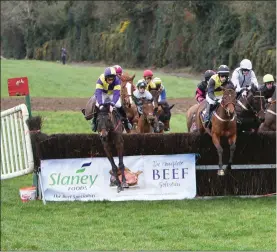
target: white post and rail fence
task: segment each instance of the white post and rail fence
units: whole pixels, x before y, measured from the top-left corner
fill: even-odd
[[[27,174],[32,173],[34,169],[34,161],[31,141],[29,129],[26,121],[29,117],[28,107],[24,104],[22,104],[7,110],[1,112],[1,180],[8,179]]]

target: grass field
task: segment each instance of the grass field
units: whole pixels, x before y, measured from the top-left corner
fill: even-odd
[[[276,250],[276,197],[251,198],[253,199],[227,197],[222,199],[142,202],[74,202],[56,203],[50,202],[44,206],[41,201],[22,203],[19,197],[19,188],[33,184],[31,175],[1,181],[1,251],[10,250],[31,250],[44,251],[71,250],[193,250]],[[7,97],[7,79],[13,77],[28,76],[30,84],[31,97],[90,97],[95,81],[104,69],[99,67],[63,66],[54,62],[1,60],[1,96]],[[91,133],[89,122],[85,121],[80,112],[63,111],[33,111],[33,115],[41,115],[44,121],[42,131],[48,134],[59,133]],[[166,84],[168,97],[192,97],[195,89],[195,80],[180,78],[165,75],[161,76]],[[173,114],[171,121],[172,132],[186,132],[185,118],[183,114]],[[141,75],[143,71],[137,71],[137,75]]]
[[[48,250],[52,251],[63,250],[77,251],[82,250],[209,250],[276,250],[276,221],[275,214],[276,197],[269,197],[252,199],[230,198],[207,200],[195,200],[140,202],[73,202],[59,203],[49,202],[44,206],[40,200],[21,204],[18,188],[31,184],[31,176],[30,175],[1,182],[1,244],[2,250]]]
[[[48,62],[32,60],[1,60],[1,97],[8,97],[7,80],[10,78],[28,76],[30,92],[31,97],[90,97],[95,88],[95,84],[99,76],[104,71],[104,67],[92,67],[84,66],[64,65],[54,62]],[[161,77],[167,90],[167,94],[168,98],[194,97],[195,88],[198,81],[185,78],[171,76],[164,74],[157,77]],[[130,74],[136,73],[135,83],[142,78],[143,72],[142,70],[136,71],[129,69],[125,70]]]
[[[42,131],[47,134],[64,133],[84,133],[91,134],[91,122],[85,120],[83,116],[80,112],[60,111],[33,111],[33,116],[39,115],[43,118],[43,122]],[[187,132],[186,118],[184,114],[173,114],[170,121],[171,127],[171,132]]]

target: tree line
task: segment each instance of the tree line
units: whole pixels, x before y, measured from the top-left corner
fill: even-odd
[[[1,1],[1,53],[4,57],[19,59],[23,58],[55,61],[60,59],[60,51],[63,46],[67,48],[69,60],[76,61],[104,61],[108,64],[121,64],[127,67],[162,67],[177,68],[190,67],[198,71],[203,71],[209,68],[215,69],[221,64],[228,64],[232,69],[236,67],[243,58],[249,58],[253,63],[255,72],[259,75],[270,73],[276,75],[276,1],[270,1],[73,1]]]

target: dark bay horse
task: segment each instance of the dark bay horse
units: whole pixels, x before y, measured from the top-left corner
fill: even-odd
[[[235,108],[237,116],[238,128],[238,132],[245,131],[257,131],[261,123],[264,119],[265,102],[266,102],[264,97],[258,89],[253,85],[252,85],[250,90],[247,91],[247,93],[246,97],[245,97],[241,95],[238,96],[237,101]]]
[[[115,109],[112,113],[109,111],[110,105],[109,103],[105,103],[103,108],[100,111],[97,107],[97,130],[104,148],[104,150],[111,165],[113,173],[115,177],[117,186],[117,191],[120,192],[125,188],[129,187],[126,181],[124,172],[125,166],[123,162],[124,141],[122,136],[124,128],[121,122],[120,116]],[[113,144],[116,148],[119,160],[119,164],[118,165],[120,169],[122,176],[122,182],[120,182],[118,175],[118,168],[115,163],[112,154],[112,150]]]
[[[134,75],[130,77],[128,73],[124,73],[121,77],[120,75],[121,83],[121,99],[122,105],[124,109],[126,112],[128,118],[134,129],[137,127],[139,115],[138,113],[136,104],[134,103],[132,99],[132,95],[136,88],[133,82],[135,75]]]
[[[201,113],[206,106],[206,102],[205,100],[201,102],[197,111],[197,118],[196,118],[198,130],[202,133],[207,132],[211,135],[213,143],[216,147],[219,159],[219,166],[218,175],[224,175],[226,169],[231,169],[231,167],[233,160],[234,153],[236,148],[237,130],[236,118],[235,111],[236,97],[236,93],[233,89],[221,88],[224,90],[222,99],[220,103],[217,108],[213,112],[211,118],[211,130],[205,128],[204,125]],[[230,148],[230,155],[227,167],[223,170],[223,164],[222,159],[223,149],[220,142],[220,138],[223,136],[227,137]]]
[[[258,130],[258,132],[267,131],[276,131],[276,115],[277,117],[276,110],[276,89],[272,97],[272,100],[267,107],[265,111],[265,119],[263,123],[260,126]]]
[[[158,120],[156,116],[154,114],[154,107],[153,102],[148,100],[142,99],[142,114],[139,118],[138,122],[138,126],[136,130],[137,133],[149,133],[153,132],[153,127],[155,133],[159,133],[160,132]]]
[[[175,104],[174,104],[170,106],[167,101],[165,101],[159,102],[158,100],[161,93],[161,92],[162,91],[153,89],[149,91],[152,95],[154,103],[154,107],[155,107],[154,113],[157,117],[159,121],[163,123],[160,128],[161,129],[160,133],[163,133],[163,129],[165,131],[170,131],[170,127],[171,111]]]
[[[164,131],[170,131],[170,124],[171,114],[171,110],[174,106],[176,104],[174,104],[170,106],[169,105],[166,100],[163,102],[159,102],[158,105],[158,110],[157,114],[158,116],[158,120],[162,122],[164,125],[163,124]]]

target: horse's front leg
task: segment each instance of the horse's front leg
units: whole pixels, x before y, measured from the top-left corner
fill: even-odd
[[[124,188],[128,188],[129,186],[127,182],[126,183],[125,170],[125,166],[123,162],[123,158],[124,142],[122,135],[123,134],[117,133],[116,132],[115,143],[119,160],[119,164],[118,167],[120,168],[122,179],[121,187]]]
[[[109,161],[112,167],[113,174],[116,180],[116,183],[118,187],[121,187],[121,185],[118,175],[118,169],[115,163],[113,158],[112,153],[111,147],[110,147],[112,143],[107,141],[107,139],[105,139],[105,140],[101,138],[101,139],[103,146],[104,150]]]
[[[221,175],[219,176],[225,175],[225,172],[224,172],[222,160],[223,150],[222,146],[220,144],[220,136],[217,136],[214,132],[212,135],[212,140],[217,150],[219,160],[218,165],[219,165],[219,169],[217,173],[219,175]]]
[[[235,133],[234,135],[228,138],[228,142],[230,146],[230,155],[228,164],[226,168],[226,169],[230,170],[231,168],[231,166],[233,162],[233,158],[236,147],[236,139],[237,137]]]

